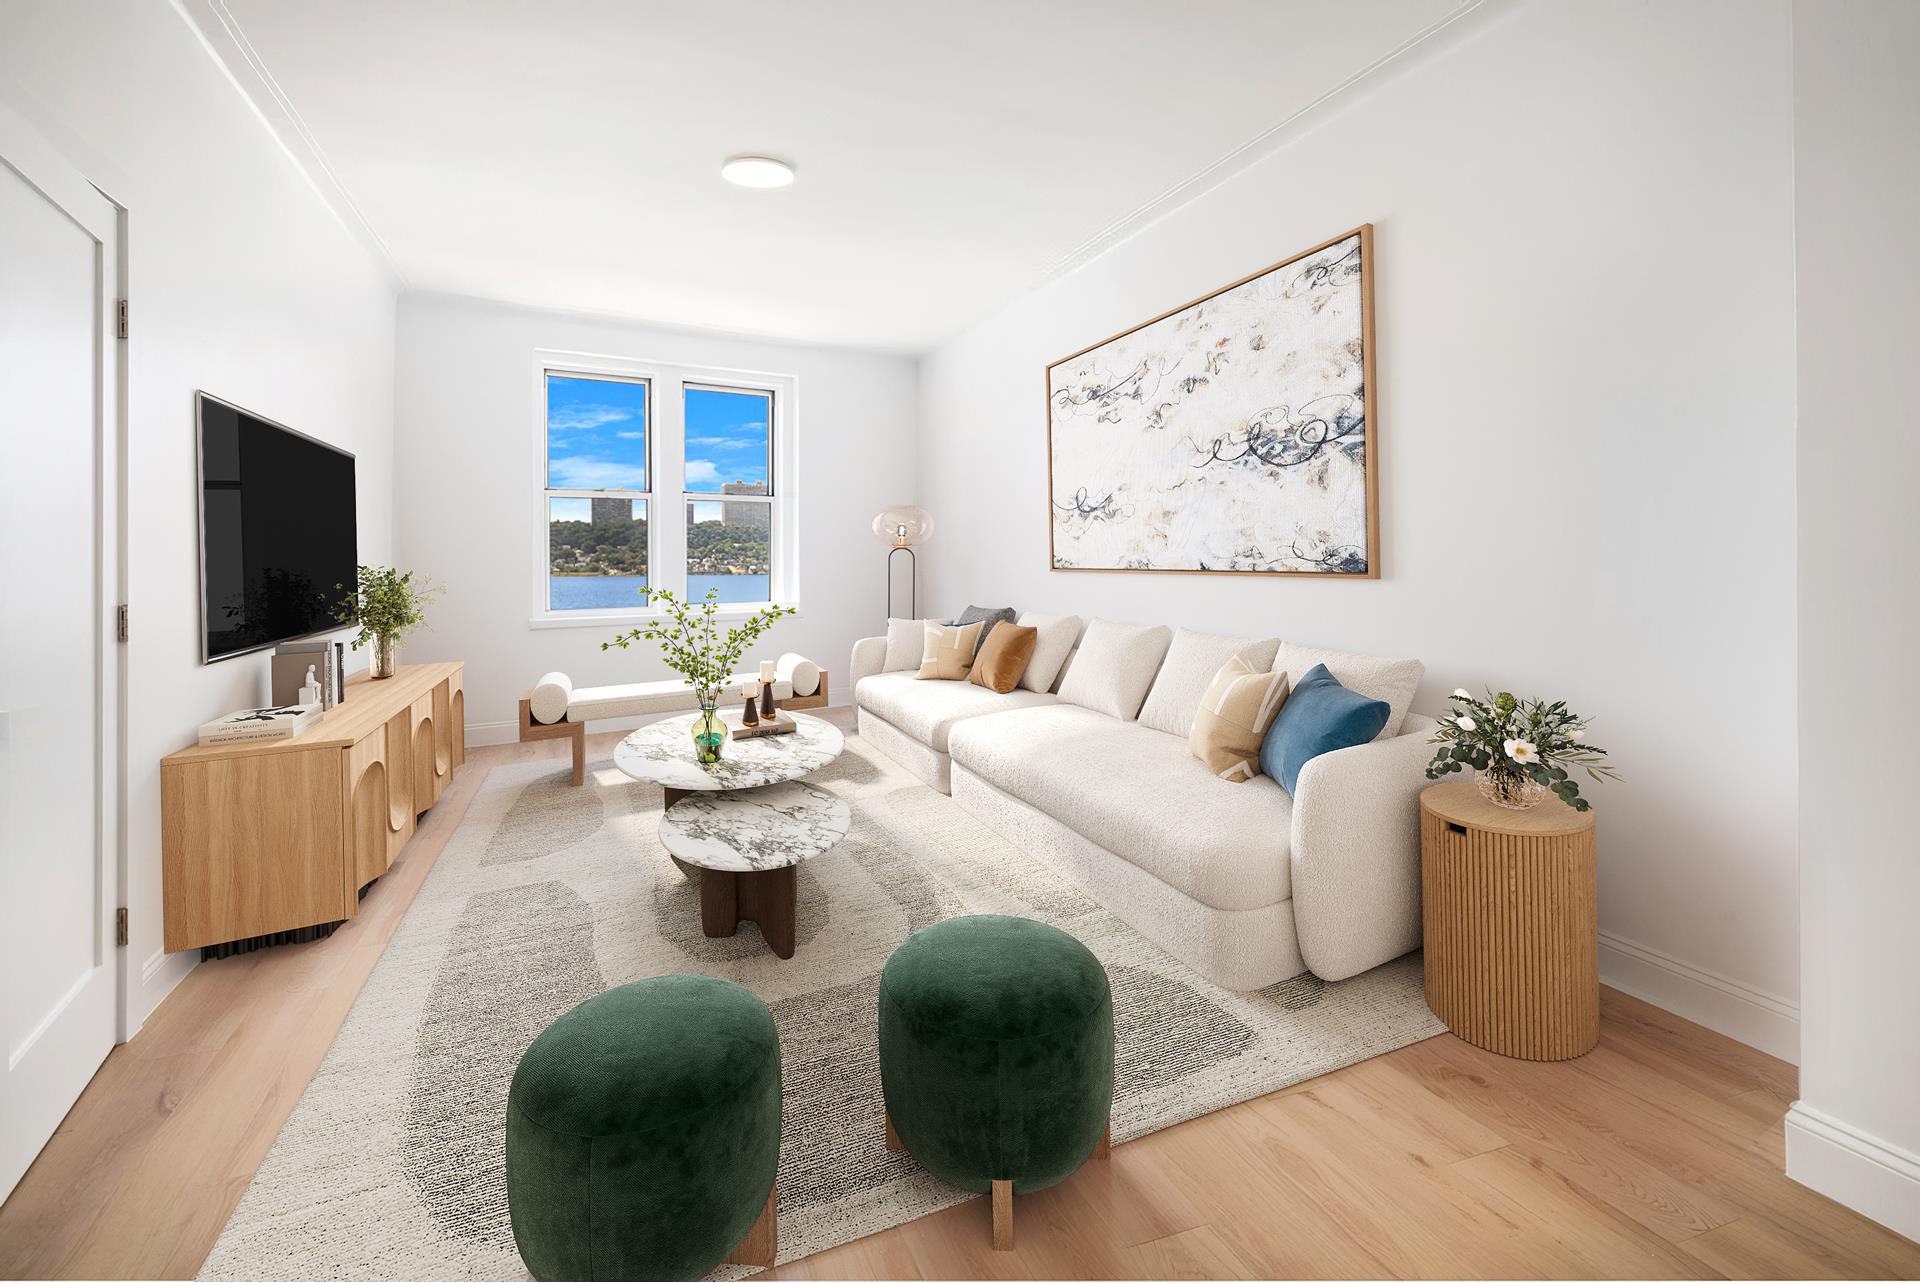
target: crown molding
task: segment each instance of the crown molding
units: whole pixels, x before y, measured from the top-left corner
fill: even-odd
[[[343,227],[370,252],[402,292],[412,287],[392,252],[358,206],[346,186],[327,162],[324,153],[292,102],[277,83],[223,0],[171,0],[173,7],[199,39],[211,59],[218,65],[295,167]]]

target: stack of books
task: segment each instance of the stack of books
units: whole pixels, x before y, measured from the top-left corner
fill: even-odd
[[[319,721],[324,711],[322,703],[311,703],[238,710],[203,725],[199,730],[198,742],[201,746],[278,740],[291,738]]]

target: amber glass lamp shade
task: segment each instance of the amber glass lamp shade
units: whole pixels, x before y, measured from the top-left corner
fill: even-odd
[[[882,543],[895,548],[915,546],[926,542],[931,536],[934,524],[931,515],[921,508],[907,504],[886,508],[873,519],[872,532]]]

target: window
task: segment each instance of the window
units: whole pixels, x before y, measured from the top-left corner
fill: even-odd
[[[542,486],[540,567],[534,623],[559,627],[648,613],[648,590],[671,589],[696,602],[713,590],[721,602],[743,606],[795,600],[794,534],[787,526],[791,477],[780,472],[792,380],[775,376],[744,378],[729,372],[609,362],[604,358],[570,361],[544,353],[539,364],[538,436]]]

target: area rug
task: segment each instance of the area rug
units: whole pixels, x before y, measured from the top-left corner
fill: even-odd
[[[526,1279],[510,1230],[504,1184],[504,1100],[515,1063],[531,1039],[563,1010],[614,985],[657,974],[700,971],[746,984],[771,1007],[780,1033],[785,1089],[778,1204],[780,1260],[790,1260],[893,1226],[971,1197],[922,1173],[907,1155],[886,1151],[875,1040],[878,975],[891,951],[916,928],[956,915],[989,911],[1044,919],[1083,940],[1105,963],[1113,988],[1118,1042],[1112,1140],[1123,1142],[1441,1032],[1423,1000],[1418,954],[1331,985],[1307,975],[1247,994],[1216,988],[859,739],[849,735],[845,755],[809,780],[849,800],[853,829],[841,847],[800,867],[796,956],[777,959],[750,923],[729,939],[707,939],[700,930],[697,891],[655,839],[663,793],[597,761],[579,789],[562,763],[496,766],[484,781],[205,1265],[203,1279]]]

